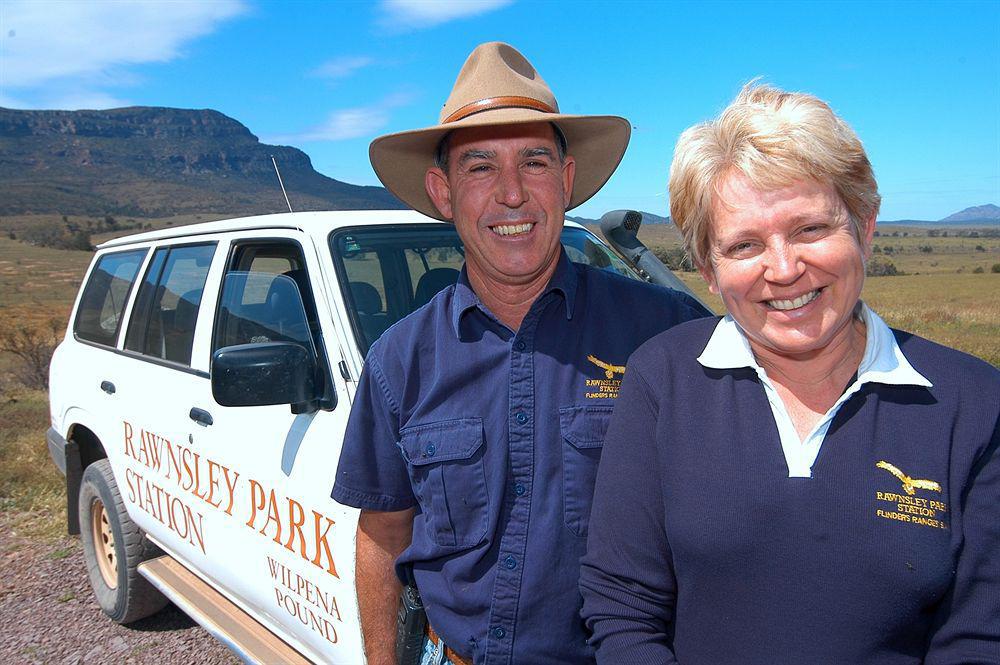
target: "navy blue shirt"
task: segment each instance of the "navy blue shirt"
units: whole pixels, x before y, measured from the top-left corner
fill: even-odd
[[[416,506],[412,542],[396,563],[411,564],[431,624],[451,648],[478,663],[577,663],[594,659],[579,614],[579,560],[584,553],[593,485],[604,435],[629,355],[645,340],[675,324],[707,313],[696,301],[683,294],[569,262],[564,252],[549,286],[531,307],[516,334],[496,319],[473,292],[464,269],[457,284],[440,292],[432,301],[389,329],[370,349],[353,406],[332,495],[339,502],[368,510],[397,511]]]
[[[895,338],[906,359],[932,386],[865,383],[837,411],[809,477],[791,477],[765,391],[752,368],[709,369],[697,361],[716,325],[714,318],[687,323],[648,341],[632,357],[608,433],[595,493],[589,545],[581,573],[585,617],[592,630],[599,663],[649,663],[779,665],[980,665],[1000,663],[1000,372],[981,360],[896,330]]]

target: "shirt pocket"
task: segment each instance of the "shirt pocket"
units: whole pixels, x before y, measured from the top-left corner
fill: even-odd
[[[484,463],[483,426],[480,418],[463,418],[410,427],[401,431],[400,449],[407,464],[414,492],[426,521],[427,531],[436,545],[454,547],[471,547],[480,543],[485,537],[488,519],[486,481]]]
[[[600,460],[603,441],[610,419],[613,406],[602,406],[583,405],[559,408],[560,428],[562,439],[564,520],[567,527],[577,536],[586,537],[587,533],[598,464]]]

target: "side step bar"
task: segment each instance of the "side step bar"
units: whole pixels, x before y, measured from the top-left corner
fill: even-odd
[[[276,663],[292,665],[307,665],[311,662],[237,606],[170,556],[166,555],[139,564],[138,571],[179,608],[238,655],[244,662],[265,665]]]

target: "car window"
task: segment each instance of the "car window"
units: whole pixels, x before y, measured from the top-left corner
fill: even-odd
[[[456,282],[464,259],[462,243],[453,227],[431,224],[361,228],[331,235],[331,245],[348,304],[355,335],[362,353],[366,354],[372,343],[392,324],[429,301],[438,291]]]
[[[362,353],[366,354],[371,345],[389,326],[428,302],[438,292],[457,281],[464,261],[464,247],[453,226],[427,224],[423,225],[364,227],[336,232],[330,236],[331,249],[340,278],[356,339]],[[618,273],[636,279],[641,279],[622,260],[582,228],[566,227],[562,233],[563,245],[571,261]]]
[[[640,279],[636,272],[606,246],[598,241],[588,232],[582,228],[572,227],[565,227],[562,233],[561,240],[569,258],[573,262],[592,266],[599,269],[611,271],[624,276],[636,279]]]
[[[235,249],[231,265],[224,278],[213,344],[213,351],[228,346],[282,341],[299,343],[314,351],[312,339],[314,326],[309,319],[315,320],[315,307],[301,250],[296,244],[284,242],[267,242],[261,245],[243,244]]]
[[[83,291],[74,325],[74,332],[78,338],[100,344],[113,346],[117,338],[117,334],[129,293],[138,273],[140,267],[147,253],[146,249],[104,254],[97,262]]]
[[[157,248],[140,288],[127,332],[125,348],[148,356],[184,365],[190,365],[196,323],[206,278],[216,247],[215,243]]]

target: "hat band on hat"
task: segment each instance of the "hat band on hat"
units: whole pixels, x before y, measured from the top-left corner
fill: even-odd
[[[444,119],[441,124],[445,124],[458,121],[480,112],[503,108],[526,108],[548,113],[557,113],[556,109],[541,101],[532,98],[520,96],[499,96],[479,100],[463,106]]]

